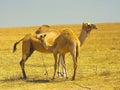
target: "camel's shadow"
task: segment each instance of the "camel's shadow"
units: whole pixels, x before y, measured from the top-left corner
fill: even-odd
[[[64,79],[55,78],[57,79],[28,79],[24,80],[27,82],[38,83],[54,83],[57,82],[55,83],[60,82],[70,81],[67,79],[62,78]]]
[[[46,83],[50,82],[50,80],[42,79],[27,79],[24,81],[28,82],[37,83]]]
[[[20,76],[21,77],[14,77],[10,76],[12,77],[5,77],[4,79],[0,80],[0,82],[4,82],[2,83],[7,82],[13,82],[22,81],[26,82],[39,83],[46,83],[51,81],[47,79],[42,78],[44,79],[39,78],[39,79],[34,78],[30,78],[24,79]]]
[[[62,78],[58,78],[54,79],[54,80],[49,78],[47,79],[42,77],[40,78],[30,78],[24,79],[20,76],[11,76],[9,77],[4,77],[4,79],[0,80],[0,82],[4,82],[2,83],[7,82],[14,82],[21,81],[33,83],[51,83],[49,82],[53,83],[55,82],[59,82],[70,81],[68,79]]]

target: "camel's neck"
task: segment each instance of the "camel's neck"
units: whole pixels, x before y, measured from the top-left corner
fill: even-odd
[[[50,46],[44,41],[42,41],[42,44],[44,48],[50,52],[53,52],[53,50],[52,46]]]
[[[82,46],[84,42],[88,35],[89,35],[90,31],[88,32],[84,29],[82,29],[82,30],[79,37],[80,42],[80,46]]]

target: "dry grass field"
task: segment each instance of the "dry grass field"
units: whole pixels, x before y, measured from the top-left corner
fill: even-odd
[[[68,81],[64,78],[61,79],[57,78],[54,81],[50,80],[53,74],[53,70],[54,60],[52,54],[47,54],[36,52],[33,53],[26,63],[26,71],[28,78],[29,79],[23,80],[22,78],[22,74],[21,69],[19,63],[21,59],[21,43],[17,46],[17,50],[14,54],[12,51],[14,43],[19,40],[23,37],[28,33],[34,33],[35,31],[39,26],[31,27],[27,27],[7,28],[0,28],[0,90],[120,90],[120,23],[99,23],[98,25],[97,23],[98,29],[99,30],[93,30],[90,35],[86,40],[84,44],[81,48],[79,57],[78,62],[78,66],[77,70],[76,79],[75,81],[71,81],[71,79],[73,72],[73,65],[71,57],[68,53],[66,56],[66,61],[68,77]],[[74,24],[72,25],[52,25],[51,28],[53,28],[57,30],[65,27],[69,27],[73,29],[78,36],[81,30],[81,24]],[[48,79],[45,74],[45,69],[43,64],[43,60],[44,60],[48,73]]]

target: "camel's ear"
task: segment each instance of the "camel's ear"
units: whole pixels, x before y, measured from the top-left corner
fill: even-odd
[[[83,25],[86,26],[91,25],[91,23],[87,22],[83,22]]]
[[[89,22],[86,23],[89,25],[91,25],[91,23]]]
[[[91,23],[88,22],[88,24],[87,22],[88,26],[91,26]]]
[[[85,27],[92,27],[92,24],[88,22],[86,22],[82,25]]]
[[[88,24],[87,22],[83,22],[83,26],[82,24],[83,28],[85,28],[89,25]]]
[[[87,23],[87,27],[91,28],[92,26],[92,24],[91,23]]]
[[[37,31],[34,33],[39,34],[40,33],[41,27],[39,27]]]

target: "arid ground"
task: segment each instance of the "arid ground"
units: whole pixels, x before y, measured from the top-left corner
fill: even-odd
[[[21,49],[22,43],[21,43],[17,46],[17,50],[14,54],[12,51],[14,43],[19,40],[23,37],[28,33],[34,33],[39,27],[40,26],[26,27],[6,28],[0,28],[0,90],[120,90],[120,23],[98,23],[97,26],[98,26],[98,30],[93,30],[89,36],[86,40],[84,44],[81,48],[79,57],[78,62],[78,66],[77,70],[76,79],[75,81],[71,81],[71,79],[73,72],[73,64],[72,59],[69,53],[66,56],[66,61],[68,77],[68,81],[64,78],[60,79],[61,78],[56,78],[55,80],[51,80],[53,73],[54,68],[53,67],[54,63],[54,59],[52,54],[48,54],[40,53],[35,51],[29,59],[27,60],[25,69],[28,77],[26,80],[22,79],[22,74],[21,69],[19,63],[21,59]],[[53,25],[50,27],[57,30],[59,29],[67,27],[72,28],[78,36],[81,31],[81,24],[74,24],[70,25]],[[45,75],[46,72],[44,67],[44,62],[45,64],[49,75]]]

